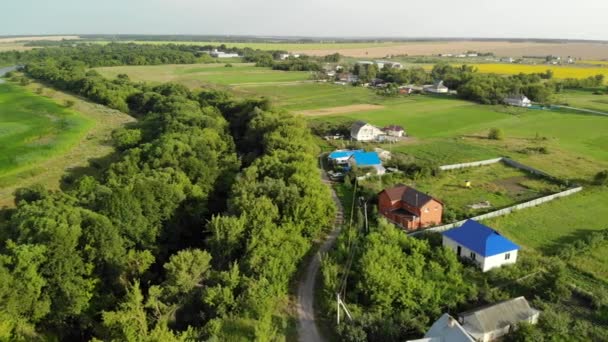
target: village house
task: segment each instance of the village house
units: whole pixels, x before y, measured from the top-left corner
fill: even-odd
[[[284,60],[290,57],[297,58],[301,57],[300,56],[299,54],[283,53],[284,54],[280,54],[279,57],[282,60]]]
[[[385,127],[384,126],[383,130],[388,136],[401,137],[405,136],[405,131],[402,126],[394,125],[390,125]]]
[[[359,78],[358,76],[351,73],[342,73],[338,75],[338,81],[340,82],[349,83],[353,83],[358,82]]]
[[[379,213],[395,224],[407,230],[413,230],[434,225],[441,224],[443,211],[443,203],[432,197],[413,188],[401,184],[392,188],[386,189],[378,194],[378,199]]]
[[[495,341],[517,328],[518,324],[524,322],[536,325],[541,311],[532,308],[524,297],[518,297],[467,312],[459,314],[459,322],[467,333],[476,341],[483,342]]]
[[[443,314],[430,328],[422,339],[412,340],[407,342],[488,342],[498,340],[512,331],[517,328],[518,323],[526,322],[532,324],[536,324],[540,315],[539,311],[531,307],[523,296],[493,304],[470,311],[459,314],[457,320],[447,313]]]
[[[532,103],[531,100],[524,95],[513,95],[504,99],[504,103],[508,105],[522,107],[530,107]]]
[[[344,164],[348,163],[348,159],[355,153],[364,152],[364,150],[361,149],[357,150],[337,150],[330,153],[327,160],[335,164]]]
[[[436,321],[433,324],[422,339],[410,340],[407,342],[476,342],[459,323],[456,319],[447,313],[445,313]]]
[[[349,165],[354,168],[354,167],[361,168],[370,167],[376,169],[376,175],[382,175],[386,173],[386,169],[382,166],[382,162],[380,158],[376,152],[371,152],[357,151],[350,156],[348,160]]]
[[[456,253],[458,257],[468,258],[479,266],[484,273],[494,268],[516,263],[518,254],[519,246],[504,237],[494,230],[473,220],[467,220],[461,227],[454,228],[442,233],[443,246],[452,250]]]
[[[515,60],[511,57],[503,57],[505,58],[501,58],[500,61],[506,63],[513,63],[514,61]]]
[[[379,70],[381,70],[385,67],[388,69],[400,69],[402,68],[402,64],[398,62],[379,60],[374,62],[377,66]]]
[[[380,137],[385,135],[384,131],[379,128],[362,121],[356,121],[351,127],[351,138],[358,141],[374,141],[381,140]]]
[[[430,93],[439,94],[445,94],[449,92],[449,88],[444,85],[443,86],[443,81],[439,81],[432,85],[425,85],[423,89],[425,91]]]
[[[217,51],[219,50],[215,49],[208,53],[211,57],[220,58],[226,58],[241,57],[237,54],[239,53],[228,53],[221,51]]]

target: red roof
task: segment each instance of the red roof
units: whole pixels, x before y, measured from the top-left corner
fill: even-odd
[[[383,128],[384,131],[404,131],[403,127],[402,126],[394,125],[390,125]]]

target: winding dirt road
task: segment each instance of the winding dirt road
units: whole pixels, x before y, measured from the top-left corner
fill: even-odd
[[[314,302],[315,296],[315,284],[321,262],[320,255],[330,250],[341,230],[343,219],[343,207],[328,179],[327,174],[323,171],[322,176],[323,182],[330,187],[333,199],[336,205],[337,210],[333,229],[321,246],[316,254],[312,257],[304,275],[301,280],[298,289],[298,299],[297,303],[298,321],[298,338],[300,342],[318,342],[324,340],[320,334],[315,322]]]

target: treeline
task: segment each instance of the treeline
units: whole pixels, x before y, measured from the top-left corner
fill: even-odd
[[[98,180],[87,176],[74,180],[70,190],[53,192],[37,187],[18,190],[16,197],[16,209],[1,211],[0,219],[0,340],[89,340],[93,337],[105,340],[144,341],[259,339],[269,340],[281,333],[286,323],[276,321],[273,316],[301,259],[308,251],[314,238],[333,221],[334,208],[327,188],[321,183],[316,163],[316,148],[305,122],[286,113],[273,111],[266,101],[235,99],[220,91],[193,92],[180,85],[166,84],[155,86],[131,82],[125,75],[109,81],[86,69],[88,65],[59,57],[30,62],[25,69],[28,75],[62,89],[73,91],[96,102],[127,110],[141,119],[136,125],[116,131],[112,136],[119,155]]]

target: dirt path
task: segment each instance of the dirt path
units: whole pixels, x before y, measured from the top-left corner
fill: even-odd
[[[599,111],[581,108],[572,107],[568,106],[558,105],[560,106],[554,106],[556,107],[568,109],[578,111],[584,112],[592,114],[602,115],[604,116],[608,116],[608,113]]]
[[[368,111],[381,109],[386,108],[381,105],[367,104],[357,104],[355,105],[351,105],[325,108],[308,110],[297,111],[296,114],[307,116],[320,116],[342,114],[356,112]]]
[[[323,182],[330,187],[333,199],[336,205],[337,210],[333,229],[321,246],[316,254],[312,257],[302,278],[298,287],[298,299],[297,303],[298,321],[298,338],[300,342],[316,342],[324,340],[320,334],[315,321],[314,301],[315,297],[315,286],[316,280],[320,266],[320,255],[330,250],[335,242],[337,237],[340,233],[343,221],[343,215],[344,211],[341,203],[330,183],[324,170],[322,176]]]

